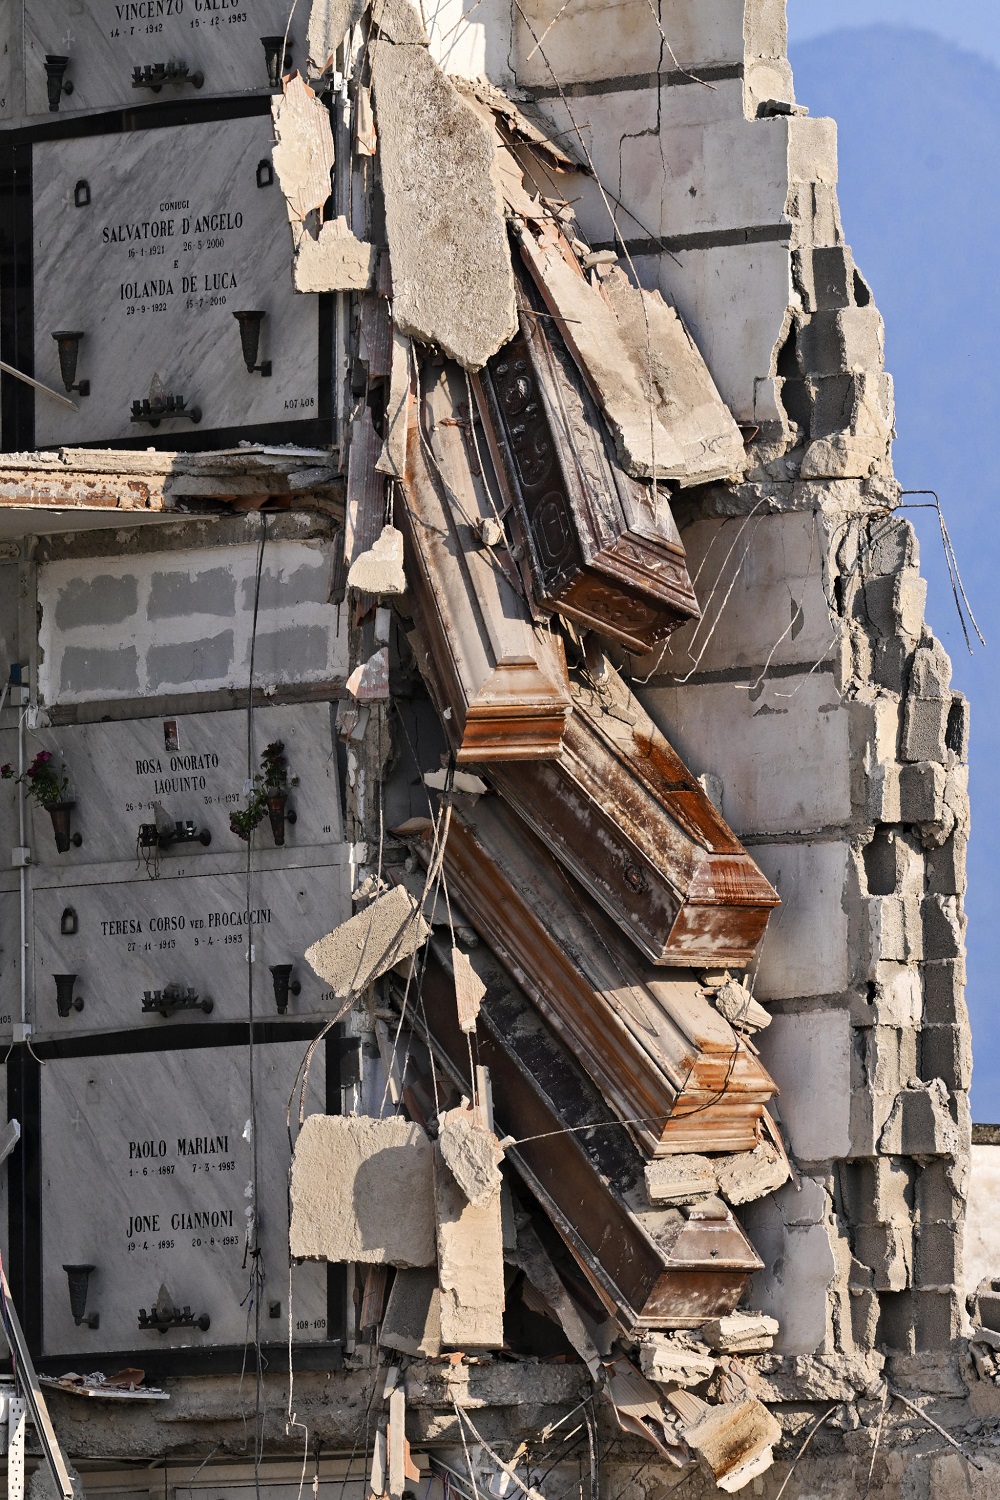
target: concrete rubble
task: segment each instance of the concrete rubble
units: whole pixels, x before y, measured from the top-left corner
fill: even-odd
[[[379,895],[367,906],[307,950],[305,959],[332,988],[335,998],[345,1000],[358,994],[382,974],[417,951],[431,932],[416,902],[405,889],[397,886]]]

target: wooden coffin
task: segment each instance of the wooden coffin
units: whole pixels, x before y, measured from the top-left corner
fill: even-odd
[[[609,666],[598,687],[574,679],[571,687],[574,705],[557,760],[509,771],[500,766],[490,768],[489,779],[521,817],[653,963],[745,968],[750,962],[772,909],[780,903],[777,895],[704,792],[619,676]]]
[[[474,802],[456,795],[443,864],[450,889],[485,942],[574,1056],[646,1153],[655,1156],[686,1152],[736,1152],[752,1149],[758,1143],[760,1116],[777,1088],[754,1053],[709,1002],[691,971],[657,969],[629,946],[605,915],[500,799],[489,795]],[[429,853],[429,824],[416,846],[425,862]]]
[[[605,423],[551,317],[540,316],[541,300],[522,284],[519,290],[521,331],[489,362],[477,380],[477,395],[493,458],[517,518],[519,538],[528,561],[532,588],[539,603],[642,654],[700,613],[666,489],[630,477],[617,461]]]
[[[506,1157],[545,1210],[608,1312],[627,1328],[691,1328],[735,1309],[748,1279],[762,1264],[731,1214],[716,1203],[714,1210],[658,1209],[649,1203],[644,1189],[642,1156],[594,1087],[486,948],[478,947],[467,955],[487,990],[476,1025],[478,1058],[490,1071],[498,1131],[523,1143],[507,1150]],[[468,1038],[459,1030],[449,947],[435,938],[423,980],[420,1017],[409,1015],[416,1026],[426,1021],[425,1038],[460,1089],[468,1090]],[[404,983],[395,980],[397,1001],[402,1004]]]
[[[531,760],[557,755],[570,702],[564,650],[560,639],[534,624],[528,607],[494,550],[481,542],[475,527],[480,519],[495,521],[495,515],[471,441],[470,424],[458,414],[467,408],[465,376],[457,367],[425,363],[421,372],[421,399],[411,406],[407,436],[406,475],[397,509],[397,523],[403,532],[407,578],[417,607],[420,632],[432,664],[427,683],[458,761]]]

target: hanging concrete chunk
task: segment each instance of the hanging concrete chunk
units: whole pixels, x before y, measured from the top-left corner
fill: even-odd
[[[376,251],[372,244],[356,239],[343,216],[320,224],[318,237],[314,239],[306,228],[294,234],[293,284],[296,291],[304,293],[319,293],[368,289],[374,277]]]
[[[391,525],[386,525],[371,548],[358,554],[349,569],[347,580],[349,587],[380,596],[398,595],[405,592],[406,584],[402,534]]]
[[[718,391],[703,358],[676,310],[664,301],[659,292],[634,288],[623,271],[616,268],[603,278],[601,291],[616,315],[620,334],[639,372],[641,390],[652,401],[659,420],[667,427],[682,453],[686,471],[674,476],[682,487],[709,482],[744,472],[746,457],[742,436],[732,415]]]
[[[321,210],[331,193],[331,174],[334,163],[334,146],[329,114],[325,106],[297,72],[286,82],[284,93],[272,96],[271,109],[276,143],[272,151],[272,160],[292,223],[304,223],[309,214]]]
[[[402,480],[405,472],[411,379],[409,341],[394,325],[392,333],[392,345],[389,393],[385,419],[385,441],[375,466],[379,472]]]
[[[346,999],[358,993],[395,964],[412,955],[428,937],[431,929],[420,913],[418,904],[404,887],[397,886],[378,897],[368,906],[313,945],[305,954],[307,962],[332,989],[335,999]]]
[[[719,1191],[713,1162],[705,1157],[692,1154],[682,1154],[650,1162],[645,1167],[646,1190],[652,1203],[692,1202],[704,1197],[713,1196]]]
[[[763,1140],[752,1152],[716,1159],[713,1163],[720,1193],[732,1206],[760,1199],[780,1187],[790,1178],[790,1170],[786,1159],[771,1141]]]
[[[384,646],[379,649],[366,661],[358,666],[352,671],[345,684],[346,691],[350,693],[360,702],[386,702],[389,697],[389,660],[388,647]]]
[[[494,137],[421,45],[383,45],[373,49],[373,75],[387,230],[392,268],[395,322],[401,333],[438,347],[469,370],[479,369],[516,331],[514,285],[502,205],[494,168],[496,152]]]
[[[456,998],[459,1026],[464,1033],[471,1034],[476,1031],[476,1022],[482,1001],[486,994],[486,987],[473,969],[467,955],[457,948],[452,947],[452,965],[455,981]],[[456,773],[455,777],[456,781],[462,773]]]
[[[503,1346],[504,1274],[499,1186],[479,1204],[471,1203],[453,1175],[438,1144],[434,1156],[434,1186],[437,1221],[437,1244],[441,1301],[441,1337],[444,1348],[465,1349],[495,1349]]]
[[[313,0],[308,25],[308,48],[309,58],[318,73],[326,72],[334,63],[337,50],[343,41],[348,30],[359,21],[366,7],[366,0]]]
[[[683,330],[675,313],[652,294],[628,293],[611,272],[616,302],[606,299],[564,255],[554,235],[541,242],[525,228],[520,235],[525,262],[610,425],[621,464],[631,475],[675,479],[682,484],[702,483],[742,468],[745,456],[738,429],[719,396],[698,351]]]
[[[438,1141],[443,1159],[468,1201],[478,1207],[484,1206],[500,1189],[501,1179],[499,1164],[501,1157],[496,1137],[479,1123],[471,1109],[460,1108],[447,1111],[440,1116]]]
[[[738,1029],[752,1033],[763,1029],[771,1024],[771,1015],[753,998],[749,989],[737,981],[727,978],[714,993],[712,999],[716,1009]]]
[[[749,1393],[741,1401],[708,1407],[705,1402],[697,1420],[682,1428],[685,1441],[698,1457],[701,1467],[723,1491],[731,1493],[741,1490],[755,1477],[770,1467],[773,1461],[772,1445],[781,1439],[782,1428],[766,1407]]]
[[[309,1115],[297,1139],[292,1167],[291,1194],[290,1252],[293,1257],[413,1267],[433,1266],[435,1258],[434,1204],[432,1147],[421,1127],[404,1119]]]
[[[436,1357],[441,1353],[441,1301],[436,1270],[406,1269],[397,1272],[386,1306],[379,1339],[382,1346],[413,1356]]]

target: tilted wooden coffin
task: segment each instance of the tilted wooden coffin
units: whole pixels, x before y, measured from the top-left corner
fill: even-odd
[[[700,613],[666,489],[631,478],[617,462],[603,419],[551,318],[540,315],[541,301],[520,285],[521,332],[491,360],[477,380],[477,390],[494,460],[516,512],[536,597],[541,604],[622,643],[631,651],[643,653]]]
[[[509,771],[500,766],[490,768],[489,779],[522,818],[653,963],[746,968],[763,933],[770,911],[780,903],[777,895],[692,775],[618,675],[609,666],[598,685],[576,679],[571,685],[574,705],[557,760]]]
[[[458,761],[529,760],[557,755],[570,701],[562,641],[534,624],[527,603],[506,573],[496,551],[480,542],[475,523],[496,518],[475,453],[470,425],[459,413],[467,408],[465,377],[457,367],[426,364],[422,368],[420,401],[411,406],[407,438],[406,474],[396,518],[404,537],[407,578],[418,609],[420,633],[430,660],[420,662]]]
[[[745,1151],[757,1145],[763,1105],[778,1091],[766,1070],[725,1019],[710,1004],[693,973],[657,969],[630,947],[606,916],[501,800],[489,795],[476,801],[456,796],[443,860],[448,886],[483,939],[595,1083],[603,1097],[649,1155],[711,1151]],[[423,859],[429,854],[428,834],[417,844]]]
[[[505,1155],[541,1204],[604,1305],[624,1326],[663,1329],[694,1326],[734,1310],[750,1275],[762,1265],[731,1214],[719,1205],[707,1210],[656,1209],[646,1198],[640,1152],[586,1077],[487,949],[479,947],[467,955],[487,990],[477,1022],[478,1059],[490,1069],[498,1131],[522,1143],[508,1149]],[[461,1089],[468,1089],[468,1038],[459,1030],[448,946],[435,938],[423,982],[419,1017],[410,1016],[418,1024],[426,1019],[427,1040]],[[396,999],[402,1001],[404,985],[400,980]]]

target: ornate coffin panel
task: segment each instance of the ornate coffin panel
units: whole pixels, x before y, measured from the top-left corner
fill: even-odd
[[[570,703],[563,647],[556,637],[533,625],[529,609],[505,570],[498,552],[480,542],[475,523],[495,518],[469,418],[464,378],[458,368],[427,363],[421,372],[422,394],[420,409],[411,411],[407,449],[407,474],[397,512],[406,547],[407,575],[419,612],[420,633],[431,661],[418,656],[458,760],[528,760],[556,755]]]
[[[37,143],[32,148],[34,264],[34,375],[59,393],[73,386],[76,413],[43,393],[35,393],[35,435],[38,446],[124,439],[141,448],[153,437],[185,437],[192,431],[240,429],[320,417],[318,298],[293,292],[289,271],[291,248],[285,203],[271,166],[272,129],[269,115],[215,122],[207,152],[204,125],[189,125]],[[236,310],[263,313],[252,373],[247,368]]]
[[[507,1157],[542,1204],[607,1309],[630,1327],[669,1328],[692,1326],[733,1310],[759,1260],[730,1213],[713,1219],[652,1207],[645,1196],[641,1156],[591,1083],[486,949],[476,948],[467,955],[487,991],[479,1012],[477,1035],[478,1058],[490,1069],[499,1129],[524,1143],[508,1150]],[[450,1067],[459,1087],[467,1087],[468,1039],[459,1029],[447,947],[435,938],[421,991],[431,1045]]]
[[[304,1040],[256,1047],[253,1054],[257,1164],[255,1181],[251,1148],[250,1052],[247,1045],[53,1059],[41,1069],[43,1354],[84,1359],[111,1351],[148,1351],[150,1359],[170,1349],[241,1345],[254,1334],[250,1298],[260,1298],[262,1341],[280,1344],[288,1339],[287,1221],[278,1185],[285,1180],[290,1159],[285,1107],[307,1044]],[[293,1337],[302,1343],[327,1340],[327,1267],[309,1264],[292,1270]],[[150,1314],[164,1285],[174,1307],[209,1320],[208,1326],[140,1327],[140,1309]],[[74,1322],[65,1265],[91,1265],[85,1316],[98,1315],[98,1327]],[[259,1190],[261,1197],[260,1230],[262,1286],[254,1285],[245,1255],[247,1228]],[[326,1094],[322,1051],[310,1074],[309,1110],[323,1109]]]
[[[650,1156],[695,1151],[744,1151],[757,1145],[761,1112],[777,1089],[757,1058],[707,1000],[695,976],[688,971],[655,969],[630,948],[596,905],[498,798],[486,796],[475,802],[456,797],[443,863],[450,888],[478,931],[558,1036],[570,1048],[609,1104]],[[421,841],[419,849],[426,860],[429,845]]]
[[[279,57],[278,46],[261,40],[285,33],[289,9],[287,0],[127,0],[77,0],[69,7],[65,0],[24,0],[24,33],[25,96],[22,106],[27,117],[63,118],[99,109],[122,108],[168,100],[193,101],[216,95],[250,91],[268,92]],[[304,62],[306,17],[299,28]],[[54,60],[64,60],[65,68],[54,67]],[[286,55],[285,70],[293,62]]]
[[[568,721],[558,760],[508,770],[502,766],[489,767],[489,778],[503,796],[653,963],[747,967],[778,897],[700,786],[617,674],[609,668],[599,686],[572,681],[574,710]]]
[[[489,362],[477,388],[495,462],[514,505],[534,591],[540,603],[618,641],[633,651],[644,652],[699,612],[666,491],[630,478],[616,461],[602,418],[551,320],[541,317],[524,288],[520,289],[521,333]]]

